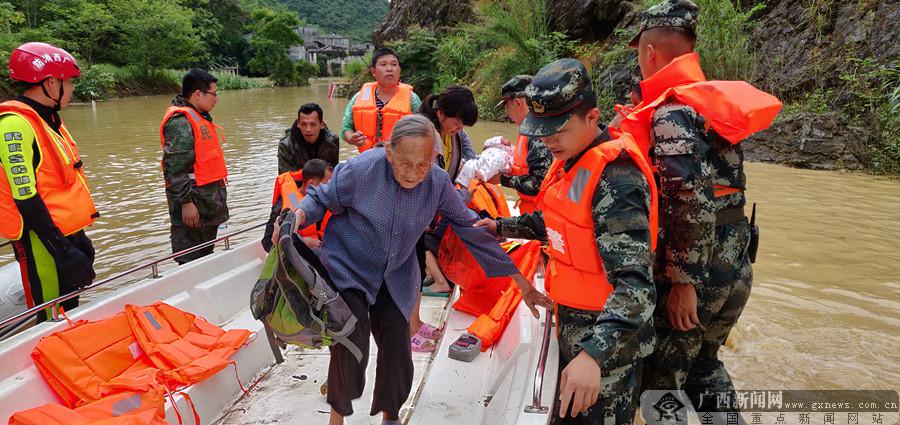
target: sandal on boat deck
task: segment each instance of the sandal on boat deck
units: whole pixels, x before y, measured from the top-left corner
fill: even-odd
[[[416,334],[410,339],[411,347],[412,352],[419,353],[431,353],[435,351],[436,345],[434,341],[425,338],[418,334]]]
[[[427,339],[436,340],[440,339],[442,337],[443,333],[442,329],[440,329],[427,323],[422,323],[422,324],[417,331],[417,335],[421,336]]]

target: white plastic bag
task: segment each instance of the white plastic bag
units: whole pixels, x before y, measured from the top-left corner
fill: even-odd
[[[465,187],[468,187],[472,179],[479,179],[483,181],[489,180],[498,174],[510,172],[512,166],[513,154],[513,148],[505,143],[501,136],[495,136],[485,141],[485,147],[481,154],[476,158],[465,162],[455,182]]]

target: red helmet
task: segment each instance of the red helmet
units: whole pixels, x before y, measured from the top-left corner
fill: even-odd
[[[30,83],[37,83],[49,77],[54,77],[65,80],[81,76],[81,71],[74,57],[65,50],[46,43],[36,42],[28,42],[14,49],[9,58],[10,79]]]

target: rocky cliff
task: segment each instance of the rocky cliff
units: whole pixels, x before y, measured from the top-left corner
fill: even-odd
[[[472,22],[475,18],[471,0],[393,0],[387,13],[381,23],[373,32],[373,43],[377,46],[381,46],[388,41],[404,38],[407,34],[407,29],[411,26],[420,26],[435,32],[443,28],[451,27],[461,22]]]

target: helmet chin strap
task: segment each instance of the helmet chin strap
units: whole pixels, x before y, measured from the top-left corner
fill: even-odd
[[[48,80],[44,80],[41,84],[42,91],[45,96],[55,102],[54,109],[57,112],[61,110],[61,101],[64,95],[64,85],[60,79],[60,84],[58,92],[58,98],[54,99],[49,93],[46,88],[47,87],[43,84]]]

